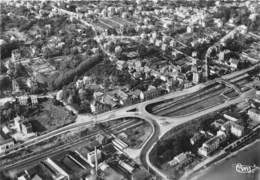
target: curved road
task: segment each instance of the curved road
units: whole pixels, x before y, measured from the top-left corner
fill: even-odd
[[[200,84],[191,88],[182,90],[184,91],[175,92],[150,100],[141,103],[118,109],[97,115],[96,118],[85,115],[78,115],[78,118],[84,119],[84,121],[73,124],[54,131],[42,136],[37,137],[29,141],[24,144],[29,146],[33,143],[39,142],[43,139],[52,137],[70,130],[84,126],[87,126],[93,124],[95,119],[99,122],[103,122],[130,116],[138,117],[147,121],[153,126],[154,131],[152,135],[148,139],[140,150],[140,159],[146,168],[151,170],[162,177],[164,179],[168,179],[164,173],[162,172],[150,162],[149,154],[159,138],[160,138],[164,135],[170,130],[175,127],[191,120],[212,112],[219,110],[233,104],[243,101],[246,97],[250,95],[251,91],[244,93],[239,97],[225,103],[208,109],[197,113],[186,116],[173,118],[156,116],[151,114],[146,111],[146,106],[152,103],[158,102],[180,96],[195,92],[205,86],[204,84]],[[137,109],[137,112],[128,112],[133,109]]]

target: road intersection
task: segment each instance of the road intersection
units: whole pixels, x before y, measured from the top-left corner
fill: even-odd
[[[169,131],[173,128],[205,115],[218,111],[233,104],[236,104],[243,101],[252,94],[254,90],[250,90],[246,92],[241,94],[239,97],[216,106],[191,114],[183,116],[177,117],[166,117],[154,115],[146,111],[146,107],[147,105],[185,95],[193,93],[205,87],[205,84],[200,84],[190,88],[175,92],[143,102],[129,106],[107,112],[93,116],[88,114],[78,114],[76,122],[72,124],[53,131],[29,140],[20,146],[15,152],[33,145],[53,137],[78,128],[93,126],[93,124],[97,123],[106,122],[122,118],[129,117],[136,117],[145,120],[150,123],[153,129],[153,133],[151,135],[143,145],[140,149],[126,149],[125,151],[129,156],[134,158],[133,153],[137,157],[139,157],[140,162],[147,168],[164,179],[168,179],[166,175],[160,170],[152,164],[150,160],[149,155],[152,150],[155,146],[157,141],[161,138]],[[6,98],[0,101],[6,102]],[[240,73],[244,73],[247,71],[243,71]],[[230,77],[234,77],[231,74]],[[136,111],[130,111],[134,109]],[[17,162],[18,166],[20,164]],[[14,166],[15,164],[11,165]]]

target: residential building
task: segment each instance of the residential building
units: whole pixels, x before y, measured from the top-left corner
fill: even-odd
[[[239,64],[239,60],[237,59],[232,58],[228,61],[230,61],[230,67],[234,69],[237,69]]]
[[[232,121],[226,121],[223,125],[222,124],[220,129],[225,132],[227,133],[230,132],[231,124]]]
[[[36,95],[32,95],[30,96],[31,100],[31,104],[38,104],[38,97]]]
[[[173,160],[172,160],[168,162],[170,166],[175,166],[179,164],[182,166],[184,166],[190,163],[192,160],[191,152],[186,152],[182,153],[174,157]]]
[[[224,126],[224,124],[226,121],[222,119],[218,119],[212,123],[211,122],[211,126],[215,128],[216,129],[220,129],[223,124]]]
[[[22,122],[21,125],[21,132],[26,135],[33,133],[32,128],[31,122],[30,124],[28,121],[24,121],[26,122]]]
[[[33,88],[38,87],[38,85],[35,79],[33,78],[29,78],[26,80],[26,84],[28,88]]]
[[[197,72],[193,72],[193,83],[196,84],[200,83],[201,81],[202,74],[200,72],[196,71]]]
[[[239,137],[243,136],[244,132],[244,127],[236,123],[231,123],[231,133],[237,137]]]
[[[252,108],[248,110],[248,113],[247,113],[250,118],[251,119],[255,121],[260,122],[260,110]]]
[[[101,101],[101,103],[110,105],[112,108],[118,105],[117,100],[115,97],[108,95],[110,94],[105,94],[107,95],[102,96]]]
[[[20,86],[18,82],[16,81],[18,80],[13,79],[12,82],[12,89],[13,93],[17,93],[21,92]]]
[[[213,152],[218,149],[221,143],[225,141],[227,136],[225,134],[221,134],[223,135],[215,136],[204,143],[203,143],[202,147],[199,148],[198,153],[204,156],[208,156]]]
[[[21,96],[17,98],[19,99],[18,100],[20,104],[21,105],[27,105],[28,103],[28,101],[29,97],[27,96]]]
[[[21,56],[21,54],[19,50],[17,49],[16,49],[12,51],[11,56],[11,62],[15,63],[20,62]]]
[[[100,102],[96,101],[93,105],[93,103],[90,104],[91,112],[94,113],[100,113],[105,112],[111,110],[111,106],[107,104],[104,104]]]
[[[5,152],[14,146],[14,142],[12,138],[9,136],[5,134],[0,130],[0,154]]]
[[[151,99],[152,99],[159,96],[163,94],[165,92],[161,89],[151,89],[151,90],[144,92],[144,100]]]
[[[24,117],[22,117],[18,116],[14,118],[14,129],[19,132],[21,132],[21,123],[24,119]]]

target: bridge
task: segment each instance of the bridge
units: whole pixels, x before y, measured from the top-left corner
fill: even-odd
[[[216,82],[223,84],[228,87],[232,88],[233,89],[240,95],[242,94],[240,93],[242,93],[240,88],[229,81],[224,79],[218,78],[220,79],[216,79]]]

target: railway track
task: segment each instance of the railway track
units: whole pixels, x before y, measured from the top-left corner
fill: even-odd
[[[38,152],[28,154],[25,159],[19,160],[15,161],[17,162],[6,164],[8,165],[1,165],[0,168],[0,172],[6,170],[12,169],[18,167],[24,167],[28,164],[36,162],[34,161],[39,161],[47,157],[53,156],[55,155],[63,152],[77,146],[82,145],[91,138],[96,136],[97,134],[104,133],[102,130],[97,130],[91,134],[77,140],[73,142],[68,143],[58,146],[49,148],[40,153]],[[137,126],[141,124],[140,121],[138,121],[134,122],[130,120],[129,121],[114,125],[106,129],[116,134],[123,131],[122,130],[122,129],[126,129],[125,130],[132,127]]]
[[[193,105],[206,100],[207,99],[211,98],[212,97],[218,96],[222,93],[224,89],[220,89],[217,91],[209,93],[206,95],[200,98],[198,98],[192,101],[193,100],[191,100],[185,104],[182,104],[178,106],[172,107],[160,112],[156,115],[163,116],[168,116],[174,112]]]
[[[167,109],[174,107],[172,106],[177,106],[182,104],[185,103],[185,99],[188,99],[190,101],[195,100],[195,99],[200,97],[203,96],[207,95],[219,90],[224,89],[223,85],[218,85],[213,88],[208,89],[203,91],[204,90],[200,90],[203,92],[196,93],[196,92],[189,96],[184,99],[184,102],[183,99],[176,101],[171,102],[171,101],[166,103],[168,104],[162,103],[159,107],[153,108],[151,112],[154,114],[159,114],[163,111]]]

